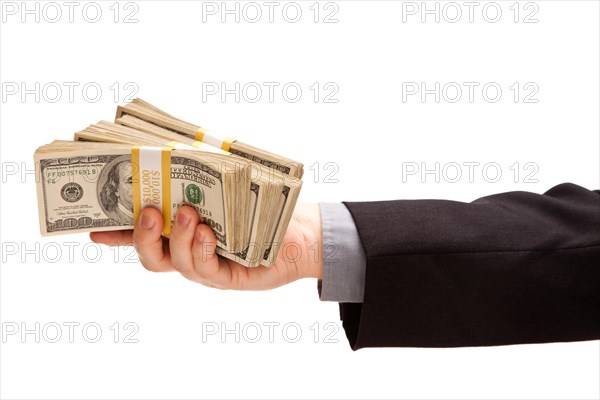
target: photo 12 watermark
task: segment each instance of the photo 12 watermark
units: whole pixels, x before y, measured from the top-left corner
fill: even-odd
[[[5,184],[32,184],[42,182],[49,184],[69,183],[78,181],[93,184],[99,183],[101,173],[99,169],[89,169],[89,173],[83,174],[78,168],[78,162],[83,160],[88,161],[97,159],[97,156],[74,156],[55,159],[55,163],[66,167],[61,171],[53,171],[42,173],[39,161],[3,161],[0,165],[0,183]],[[260,179],[265,179],[271,182],[283,179],[284,184],[288,184],[294,179],[285,173],[281,174],[281,168],[299,168],[299,163],[291,162],[280,165],[272,164],[265,162],[262,167],[252,164],[246,167],[249,173],[236,177],[236,182],[245,181],[251,182]],[[334,162],[324,162],[320,168],[318,162],[312,165],[315,183],[321,182],[326,183],[337,183],[337,174],[340,167]],[[227,173],[232,172],[237,168],[242,168],[245,164],[236,161],[227,163],[208,162],[204,163],[216,171]],[[131,166],[132,172],[136,171],[135,166]],[[193,147],[191,150],[197,151]]]
[[[33,344],[48,343],[52,344],[59,343],[87,343],[91,344],[104,343],[135,344],[139,343],[138,335],[140,328],[136,322],[116,322],[104,323],[92,321],[64,321],[60,322],[52,321],[44,322],[6,321],[1,323],[1,340],[3,344]]]
[[[311,172],[310,175],[312,175],[312,182],[317,183],[326,183],[324,184],[340,183],[340,167],[338,163],[334,161],[318,162],[318,161],[309,165],[307,169]],[[311,179],[307,175],[306,180]]]
[[[1,252],[1,258],[2,264],[6,266],[14,264],[18,264],[22,265],[46,263],[51,264],[66,264],[71,265],[75,263],[80,263],[95,264],[100,262],[113,263],[111,264],[123,263],[130,264],[139,263],[139,259],[136,251],[133,245],[127,246],[106,246],[91,242],[59,241],[4,241],[0,244]]]
[[[403,82],[401,91],[402,103],[498,103],[503,100],[518,103],[532,104],[539,103],[539,98],[540,86],[535,82],[513,82],[509,84],[504,84],[493,81],[483,82],[472,81],[466,82],[441,82]]]
[[[135,243],[124,245],[115,243],[109,246],[89,241],[80,242],[74,241],[41,240],[31,241],[16,241],[12,240],[0,242],[0,260],[4,266],[17,265],[21,266],[47,264],[57,265],[92,264],[104,263],[113,265],[120,264],[139,264],[140,262]],[[322,260],[329,263],[337,263],[339,256],[339,245],[334,241],[306,243],[293,241],[275,242],[257,242],[251,241],[246,244],[247,249],[251,250],[256,247],[263,249],[275,246],[279,249],[278,258],[287,263],[296,263],[306,258],[315,262]],[[207,262],[216,252],[216,244],[204,244],[198,248],[196,257],[203,262]],[[258,259],[243,258],[244,260],[253,262],[262,260],[262,253],[257,255]],[[67,220],[63,223],[77,227],[77,219],[72,222]],[[206,220],[202,222],[210,226],[211,221]]]
[[[258,343],[269,344],[279,343],[290,344],[304,343],[327,344],[334,344],[339,343],[340,324],[336,322],[304,322],[288,321],[284,322],[266,321],[260,322],[252,321],[246,322],[204,321],[201,326],[201,337],[202,343],[209,344],[213,343],[226,344],[254,344]]]
[[[102,100],[106,100],[111,101],[117,104],[131,102],[137,95],[140,90],[139,85],[135,82],[121,82],[101,83],[93,81],[81,82],[76,81],[62,82],[42,82],[38,81],[28,82],[5,81],[1,83],[0,92],[1,103],[79,103],[83,102],[88,103],[97,103]]]
[[[21,184],[35,183],[40,182],[41,176],[39,167],[39,163],[20,161],[3,161],[0,165],[0,182],[3,184],[11,183],[12,184],[16,183]],[[35,167],[37,163],[38,168]]]
[[[72,24],[81,22],[95,24],[105,20],[116,24],[120,23],[131,24],[139,23],[140,2],[132,1],[83,1],[65,1],[61,2],[51,1],[2,1],[0,4],[1,22],[5,24],[18,23],[24,24],[29,23],[44,23],[49,24],[68,23]]]
[[[422,162],[411,161],[401,162],[401,179],[402,183],[418,182],[425,183],[496,183],[500,182],[527,183],[539,183],[538,175],[540,168],[536,162],[529,161],[523,162],[502,163],[494,161],[481,162],[477,161]]]
[[[306,243],[294,241],[272,242],[261,242],[251,241],[244,244],[249,254],[256,248],[263,249],[276,247],[278,249],[277,258],[287,264],[294,264],[299,262],[304,259],[311,260],[315,263],[321,261],[331,263],[335,263],[339,261],[339,252],[340,246],[335,241]],[[216,252],[216,245],[204,243],[199,246],[195,257],[202,262],[207,262]],[[241,258],[241,253],[236,254],[230,254],[230,260],[237,262],[260,262],[263,258],[263,253],[256,254],[257,259],[246,255],[245,258]]]
[[[264,23],[274,24],[279,22],[293,24],[305,21],[317,24],[335,24],[339,22],[340,2],[305,1],[293,2],[265,1],[261,2],[251,1],[242,2],[238,1],[203,1],[202,6],[202,23],[216,22],[221,23],[245,23],[249,24]]]
[[[489,24],[494,24],[503,21],[510,21],[514,23],[535,24],[539,23],[539,15],[540,7],[537,2],[511,1],[490,2],[468,1],[459,2],[453,1],[403,1],[401,5],[402,11],[402,23],[446,23],[450,24],[463,23],[471,24],[481,22]]]
[[[330,104],[339,103],[339,98],[340,86],[335,82],[321,82],[301,83],[293,81],[243,82],[202,82],[201,98],[203,103],[215,102],[226,103],[291,103],[308,102]]]

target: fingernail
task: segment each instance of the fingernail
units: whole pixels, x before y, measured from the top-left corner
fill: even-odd
[[[201,231],[197,230],[195,234],[195,240],[201,243],[204,242],[204,235]]]
[[[142,216],[141,224],[143,228],[147,230],[151,230],[155,224],[155,221],[149,216],[145,214]]]
[[[184,214],[186,213],[179,212],[177,215],[177,223],[179,227],[184,228],[188,226],[190,222],[191,218],[188,216]]]

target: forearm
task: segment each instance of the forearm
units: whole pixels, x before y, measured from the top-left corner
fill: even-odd
[[[363,304],[342,304],[344,326],[354,348],[374,346],[420,346],[435,347],[484,345],[597,339],[600,335],[598,308],[600,300],[600,197],[597,193],[572,185],[561,185],[542,195],[523,192],[504,193],[465,203],[437,200],[414,200],[362,203],[346,203],[353,216],[367,256],[366,281]]]

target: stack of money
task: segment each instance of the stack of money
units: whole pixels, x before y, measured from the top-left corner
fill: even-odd
[[[137,98],[131,103],[118,107],[116,123],[101,121],[75,134],[74,141],[56,141],[37,148],[34,157],[40,178],[37,183],[41,234],[45,235],[126,229],[132,229],[143,207],[154,207],[161,211],[164,221],[163,235],[168,238],[177,208],[185,205],[193,207],[198,213],[202,222],[210,226],[217,236],[217,253],[249,267],[261,265],[268,266],[274,261],[291,217],[301,188],[302,164],[228,138],[221,139],[204,129],[178,119]]]
[[[238,156],[277,170],[282,173],[295,178],[301,179],[303,174],[303,165],[290,159],[254,147],[229,137],[220,137],[209,130],[181,120],[138,98],[123,106],[118,106],[115,123],[147,131],[145,127],[137,123],[141,120],[189,137],[193,139],[228,151]]]

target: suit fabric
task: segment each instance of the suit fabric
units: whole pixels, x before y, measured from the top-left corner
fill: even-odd
[[[366,347],[437,347],[482,346],[600,339],[600,193],[567,183],[556,186],[542,195],[518,191],[487,196],[468,203],[443,200],[408,200],[344,203],[352,215],[366,256],[364,303],[340,303],[340,312],[346,334],[354,350]]]

